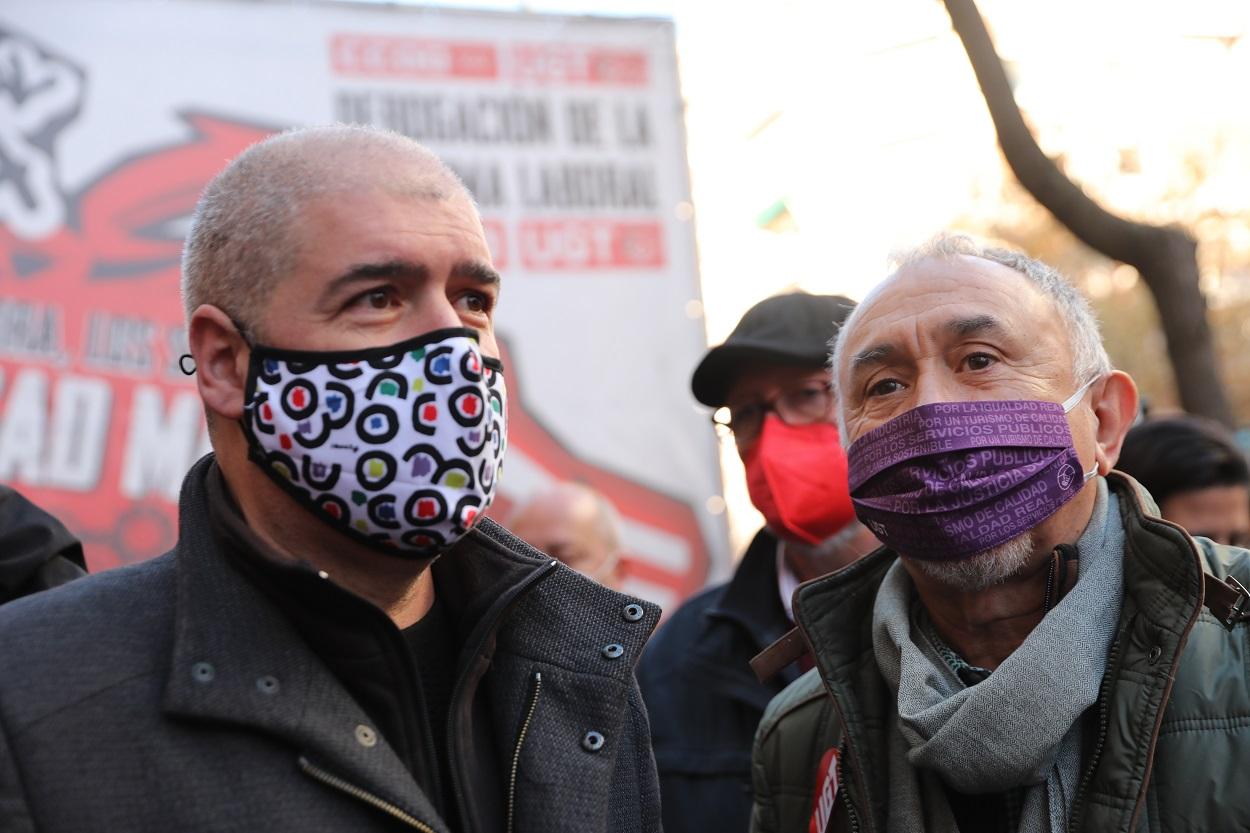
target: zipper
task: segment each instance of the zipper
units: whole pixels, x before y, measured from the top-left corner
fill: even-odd
[[[840,755],[838,763],[839,771],[844,771],[849,765],[850,759],[854,753],[851,747],[850,729],[841,703],[818,661],[817,665],[824,690],[833,706],[839,722],[843,730],[843,742],[841,746],[845,751],[845,758]],[[839,781],[839,791],[845,792],[845,799],[853,833],[858,833],[863,827],[849,794],[849,782],[845,791],[842,790],[841,775]],[[820,657],[803,625],[796,616],[796,625],[808,647],[810,654],[814,657]],[[856,784],[862,795],[867,799],[868,791],[858,765],[853,773]],[[868,830],[876,830],[870,814]]]
[[[1076,833],[1081,808],[1085,794],[1096,770],[1105,744],[1108,727],[1108,705],[1110,682],[1118,668],[1118,656],[1121,644],[1121,640],[1118,634],[1108,654],[1107,671],[1100,687],[1099,696],[1099,728],[1097,740],[1074,801],[1068,827],[1069,833]]]
[[[1099,761],[1104,746],[1108,728],[1107,707],[1109,688],[1108,682],[1116,668],[1121,641],[1118,634],[1109,651],[1107,669],[1099,694],[1099,733],[1097,742],[1073,803],[1068,829],[1072,833],[1076,833],[1080,809],[1087,788]],[[1147,758],[1142,787],[1135,803],[1128,829],[1135,829],[1140,819],[1141,806],[1146,802],[1154,754],[1154,746],[1175,679],[1174,675],[1169,675],[1152,732],[1151,753]],[[1205,570],[1200,554],[1191,536],[1178,525],[1158,517],[1149,517],[1152,523],[1170,528],[1182,533],[1188,543],[1189,550],[1200,577]],[[1181,656],[1189,636],[1203,608],[1201,600],[1183,629],[1175,656]],[[1136,493],[1129,489],[1132,507],[1136,522],[1140,523],[1146,517]],[[1123,632],[1129,633],[1136,621],[1135,615]],[[1203,581],[1199,578],[1200,587]]]
[[[462,668],[452,689],[448,719],[449,773],[454,796],[463,829],[472,833],[477,830],[469,811],[465,787],[466,777],[463,767],[466,753],[457,734],[457,705],[463,698],[467,680]],[[502,620],[510,609],[539,581],[552,573],[558,562],[550,559],[501,597],[502,606],[493,610],[492,621],[496,623]],[[493,623],[488,631],[477,632],[470,656],[478,658],[494,628]],[[531,547],[500,528],[501,534],[492,534],[487,536],[506,545],[513,542],[519,543],[522,551]],[[465,656],[467,646],[462,648],[461,656]],[[485,532],[480,525],[476,528]]]
[[[1161,727],[1176,679],[1175,672],[1167,675],[1151,735],[1149,750],[1144,768],[1142,785],[1129,822],[1129,829],[1135,829],[1140,820],[1143,805],[1147,803],[1154,760]],[[1199,578],[1199,583],[1203,590],[1197,605],[1181,633],[1175,653],[1176,658],[1182,657],[1190,635],[1205,605],[1205,578]],[[1199,571],[1199,577],[1207,574],[1202,558],[1194,539],[1186,532],[1185,537]],[[1157,518],[1159,523],[1175,527],[1176,525]]]
[[[299,756],[298,761],[300,769],[316,780],[343,793],[359,800],[424,833],[436,833],[434,828],[409,814],[397,806],[313,764],[304,756]]]
[[[512,761],[509,784],[506,833],[512,833],[514,828],[515,810],[516,783],[522,749],[535,713],[542,687],[542,678],[540,672],[534,672],[533,686],[526,715],[519,733]]]
[[[849,782],[845,782],[846,764],[849,750],[845,740],[838,760],[839,780],[839,791],[842,795],[843,801],[847,809],[852,833],[857,833],[861,828],[859,818],[849,795]],[[847,783],[848,789],[841,789],[843,783]]]
[[[850,733],[843,709],[840,702],[827,681],[823,680],[823,672],[822,679],[844,732],[843,746],[846,751],[846,759],[839,758],[839,769],[849,764],[850,760],[854,753],[851,747]],[[853,807],[849,794],[849,781],[846,799],[852,823],[852,830],[857,831],[861,829],[860,820]],[[866,784],[863,780],[861,772],[857,765],[853,773],[854,780],[862,795],[866,798],[868,794]]]

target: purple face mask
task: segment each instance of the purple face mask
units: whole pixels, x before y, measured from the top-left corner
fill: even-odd
[[[1070,500],[1098,470],[1083,473],[1066,417],[1095,380],[1089,381],[1064,403],[1026,400],[952,402],[922,405],[861,436],[848,449],[850,490],[857,516],[883,543],[907,557],[929,560],[958,560],[1002,544],[1037,526]]]

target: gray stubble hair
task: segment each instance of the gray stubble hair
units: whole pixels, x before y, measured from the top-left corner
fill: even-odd
[[[251,146],[227,165],[207,186],[195,208],[182,257],[181,292],[186,320],[202,303],[214,304],[247,330],[252,330],[275,284],[290,271],[297,254],[299,212],[311,199],[355,189],[374,188],[417,198],[447,199],[459,195],[473,201],[457,175],[427,148],[406,136],[369,126],[338,124],[285,131]]]

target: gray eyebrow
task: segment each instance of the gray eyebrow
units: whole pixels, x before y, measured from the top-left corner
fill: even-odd
[[[895,346],[890,344],[880,344],[857,353],[853,358],[851,368],[853,372],[858,370],[867,365],[884,363],[895,351]]]
[[[966,337],[980,333],[989,332],[1007,333],[1006,327],[994,316],[986,314],[980,314],[967,317],[952,319],[943,326],[944,330],[958,337]],[[889,361],[897,351],[896,345],[883,343],[866,349],[854,355],[851,361],[851,373],[857,373],[869,366],[883,364]]]
[[[953,319],[945,324],[944,329],[953,334],[960,337],[965,337],[985,332],[1006,332],[1005,326],[996,318],[986,313],[965,318]]]

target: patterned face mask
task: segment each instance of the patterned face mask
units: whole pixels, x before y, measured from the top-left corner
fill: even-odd
[[[482,357],[474,330],[455,328],[435,331],[397,345],[349,352],[287,351],[258,345],[252,349],[242,425],[252,461],[313,514],[346,535],[382,551],[402,557],[427,558],[438,555],[464,536],[494,497],[506,443],[505,386],[499,361]]]

